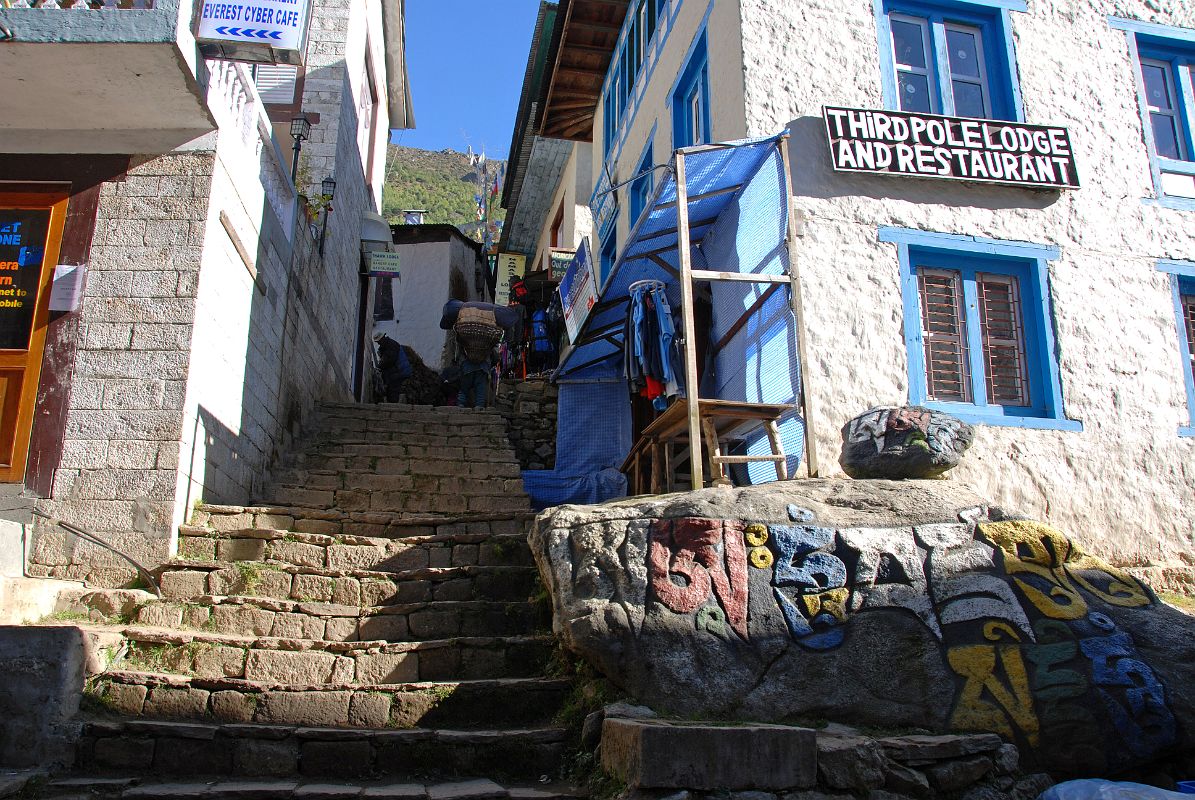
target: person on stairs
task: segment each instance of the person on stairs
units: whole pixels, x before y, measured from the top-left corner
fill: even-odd
[[[491,369],[494,362],[494,350],[502,338],[503,332],[497,323],[493,312],[484,309],[462,308],[453,328],[462,357],[460,364],[460,388],[457,399],[460,407],[486,408]]]

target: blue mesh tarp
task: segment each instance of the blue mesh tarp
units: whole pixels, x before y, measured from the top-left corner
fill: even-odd
[[[662,281],[674,311],[681,307],[681,295],[678,281],[677,184],[674,167],[659,179],[653,198],[628,238],[575,342],[563,352],[557,376],[561,383],[557,467],[550,473],[524,473],[524,483],[539,508],[560,502],[599,502],[603,491],[596,478],[601,471],[619,467],[631,447],[628,390],[623,378],[622,341],[631,283],[647,279]],[[685,149],[691,265],[696,270],[785,275],[788,267],[786,241],[788,214],[781,136]],[[752,310],[742,327],[726,340],[703,380],[702,398],[771,403],[797,403],[800,375],[795,325],[788,286],[715,281],[711,283],[713,314],[710,344],[721,342],[744,313]],[[781,419],[779,427],[791,474],[796,470],[804,444],[804,424],[795,410]],[[737,481],[756,483],[776,480],[773,464],[758,461],[737,472]],[[743,439],[739,452],[770,454],[770,444],[762,428]],[[570,390],[569,381],[598,381],[603,383],[578,383]],[[561,463],[561,457],[576,459],[570,467]],[[756,307],[758,297],[769,292],[768,298]],[[566,405],[566,392],[576,399]]]
[[[616,380],[603,382],[561,383],[559,387],[556,462],[554,470],[526,471],[522,473],[524,488],[537,510],[566,503],[594,504],[625,496],[627,491],[627,479],[618,469],[631,447],[631,421],[629,397],[625,382]]]

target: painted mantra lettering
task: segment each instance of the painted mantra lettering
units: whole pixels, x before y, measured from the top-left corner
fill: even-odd
[[[826,107],[823,112],[834,168],[843,171],[980,181],[1033,187],[1076,188],[1080,187],[1068,132],[1065,128],[894,111]]]
[[[978,513],[964,512],[959,521],[898,528],[832,528],[818,525],[810,511],[790,509],[794,525],[695,518],[652,521],[647,552],[649,598],[664,609],[655,613],[688,617],[697,635],[728,637],[731,631],[748,645],[753,635],[775,636],[775,629],[752,620],[757,613],[778,612],[793,642],[812,656],[846,645],[853,616],[885,611],[911,615],[937,640],[943,664],[955,680],[949,726],[958,731],[989,731],[1037,750],[1041,758],[1081,754],[1084,763],[1113,769],[1166,750],[1177,741],[1177,727],[1162,683],[1136,648],[1131,635],[1093,604],[1135,609],[1157,602],[1134,577],[1088,555],[1059,531],[1032,520],[985,522]],[[851,433],[869,439],[888,429],[889,420],[876,418]],[[900,426],[925,425],[924,419],[905,419]],[[748,594],[767,587],[766,599]]]

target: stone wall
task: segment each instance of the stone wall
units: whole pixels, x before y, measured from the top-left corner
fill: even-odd
[[[168,558],[184,400],[207,208],[215,161],[211,151],[135,158],[125,181],[103,183],[85,288],[61,462],[56,470],[51,497],[37,503],[39,510],[93,530],[137,558],[153,561]],[[128,575],[127,565],[104,552],[39,525],[30,558],[31,573],[76,579],[88,576],[102,581]]]
[[[1028,12],[1009,12],[1026,122],[1066,126],[1071,132],[1082,189],[1047,193],[971,183],[837,174],[832,172],[821,114],[822,104],[882,109],[876,24],[872,2],[815,0],[786,4],[741,0],[745,64],[721,66],[747,75],[747,135],[765,135],[790,127],[798,210],[806,214],[805,233],[798,246],[811,360],[805,372],[817,416],[813,424],[823,468],[836,472],[840,427],[870,405],[905,402],[909,386],[897,247],[878,241],[877,228],[888,226],[1057,246],[1062,256],[1049,264],[1049,283],[1065,417],[1082,422],[1080,433],[978,424],[974,446],[952,477],[997,503],[1053,522],[1117,564],[1165,562],[1195,548],[1192,463],[1195,439],[1179,437],[1178,427],[1189,423],[1169,281],[1156,268],[1156,259],[1195,260],[1190,211],[1169,210],[1147,199],[1154,196],[1136,92],[1137,71],[1123,32],[1109,27],[1109,14],[1190,27],[1195,16],[1191,0],[1160,5],[1142,0],[1030,3]]]
[[[555,468],[557,421],[557,387],[544,379],[531,379],[524,382],[502,381],[499,386],[495,406],[506,419],[510,439],[521,467],[525,470],[550,470]]]

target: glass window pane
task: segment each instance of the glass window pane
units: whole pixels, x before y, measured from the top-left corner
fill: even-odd
[[[951,83],[955,105],[955,115],[962,117],[984,118],[988,116],[984,101],[983,90],[979,84],[955,80]]]
[[[981,74],[978,40],[976,32],[954,29],[947,29],[946,34],[949,56],[949,64],[952,75],[980,78]]]
[[[1165,158],[1180,159],[1179,141],[1174,118],[1166,114],[1151,112],[1150,117],[1154,135],[1155,147],[1158,155]]]
[[[1142,63],[1142,73],[1148,104],[1151,108],[1167,110],[1172,108],[1170,85],[1170,77],[1167,70],[1160,65]]]
[[[923,69],[927,67],[925,54],[924,29],[919,25],[893,18],[890,22],[893,39],[894,55],[895,60],[898,65]]]
[[[928,113],[932,112],[931,101],[927,76],[903,72],[898,72],[898,92],[900,109],[906,111]]]

